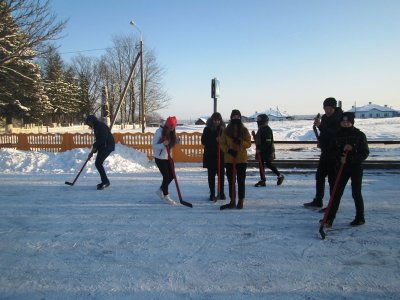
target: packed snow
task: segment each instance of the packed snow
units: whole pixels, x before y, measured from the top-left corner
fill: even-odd
[[[355,214],[350,185],[346,188],[334,226],[326,230],[327,240],[321,240],[318,230],[322,214],[303,207],[303,203],[312,200],[315,192],[314,169],[281,169],[286,178],[282,186],[277,186],[275,177],[267,173],[267,187],[256,188],[252,185],[259,180],[258,169],[248,168],[246,183],[246,196],[243,210],[220,211],[219,206],[227,201],[209,202],[208,197],[207,174],[200,164],[176,163],[176,172],[183,199],[192,203],[194,208],[178,205],[169,205],[159,199],[155,193],[162,180],[156,165],[142,153],[118,144],[116,150],[106,161],[105,166],[112,185],[103,191],[95,190],[100,178],[91,160],[74,186],[65,185],[64,181],[72,181],[86,159],[90,149],[77,149],[61,153],[19,151],[11,149],[0,149],[0,299],[400,299],[400,205],[397,197],[400,192],[398,181],[400,170],[366,170],[364,174],[363,191],[366,212],[366,224],[356,228],[348,226]],[[380,120],[356,120],[356,125],[366,133],[369,140],[399,140],[400,118]],[[313,140],[309,121],[271,122],[276,140]],[[399,160],[399,147],[395,146],[386,152],[386,146],[381,146],[373,155]],[[177,131],[202,131],[202,127],[183,126]],[[179,201],[174,182],[170,184],[171,197]],[[309,155],[301,152],[293,156]],[[226,179],[224,191],[228,194]],[[248,129],[255,129],[250,122]]]

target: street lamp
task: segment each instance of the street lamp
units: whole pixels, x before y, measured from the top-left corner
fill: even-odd
[[[141,107],[140,106],[141,121],[142,133],[146,132],[145,131],[145,119],[144,100],[144,79],[143,60],[143,42],[142,33],[141,31],[134,21],[132,21],[131,20],[130,25],[134,26],[139,32],[140,34],[140,60],[141,80],[141,103],[140,101]]]

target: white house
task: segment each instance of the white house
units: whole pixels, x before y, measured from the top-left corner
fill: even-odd
[[[399,112],[391,108],[386,105],[382,106],[369,102],[369,104],[359,107],[354,106],[347,112],[351,112],[355,113],[356,118],[385,118],[396,117],[400,115]]]
[[[248,117],[248,121],[251,122],[257,121],[256,120],[258,115],[261,114],[266,114],[268,117],[270,121],[285,120],[289,120],[293,118],[284,112],[280,112],[278,108],[275,110],[271,108],[263,112],[256,112],[252,115]]]

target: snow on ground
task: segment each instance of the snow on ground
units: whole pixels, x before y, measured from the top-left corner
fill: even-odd
[[[302,204],[311,200],[314,195],[314,170],[288,169],[282,170],[287,177],[282,186],[276,186],[275,178],[269,174],[266,188],[253,187],[259,176],[256,169],[250,167],[247,173],[245,206],[243,210],[220,211],[219,206],[227,201],[219,201],[216,205],[208,200],[207,174],[200,164],[177,164],[176,172],[184,200],[193,202],[193,208],[168,205],[157,198],[155,191],[160,185],[161,177],[153,161],[148,163],[146,155],[118,144],[116,151],[107,160],[106,166],[112,185],[103,191],[94,189],[100,178],[91,161],[74,186],[64,185],[64,181],[72,181],[89,153],[89,149],[78,149],[63,153],[29,152],[0,149],[0,299],[400,299],[400,205],[397,198],[400,191],[398,180],[400,171],[370,170],[365,171],[363,186],[367,223],[357,228],[347,226],[355,214],[350,185],[346,189],[333,229],[326,229],[327,239],[322,241],[318,232],[321,213],[303,208]],[[400,136],[398,123],[386,127],[373,125],[375,132],[371,137]],[[169,187],[173,198],[178,199],[173,182]],[[292,131],[291,136],[304,136],[300,127],[299,132]]]

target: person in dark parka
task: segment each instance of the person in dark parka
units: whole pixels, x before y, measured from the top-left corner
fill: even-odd
[[[363,161],[369,156],[369,149],[367,139],[364,133],[358,129],[354,127],[354,113],[350,112],[346,112],[342,115],[340,124],[341,128],[336,137],[332,142],[329,148],[329,168],[332,169],[335,177],[342,162],[345,164],[335,193],[332,200],[332,205],[328,215],[326,225],[331,227],[336,215],[337,211],[339,207],[341,198],[345,189],[348,180],[351,179],[352,196],[354,200],[356,211],[355,219],[349,224],[352,226],[357,226],[365,224],[363,195],[361,191],[362,187],[363,167]],[[347,152],[347,157],[344,156],[344,152]]]
[[[218,173],[218,151],[219,141],[221,134],[225,127],[225,123],[223,121],[220,113],[216,112],[207,120],[206,126],[203,131],[201,138],[201,142],[204,146],[203,163],[203,168],[207,168],[208,176],[208,181],[209,189],[210,193],[209,200],[215,202],[218,198],[225,201],[226,197],[224,191],[224,178],[225,174],[224,161],[224,154],[220,148],[219,158],[220,176],[218,177],[219,183],[219,189],[216,196],[215,189],[215,177]]]
[[[315,177],[316,181],[316,193],[313,201],[304,204],[305,207],[316,208],[321,208],[323,205],[323,199],[325,191],[325,179],[328,177],[329,188],[331,193],[333,187],[335,178],[329,175],[328,164],[329,161],[328,156],[328,149],[331,142],[335,137],[340,128],[340,119],[343,112],[341,108],[337,106],[337,102],[335,98],[330,97],[325,99],[323,103],[323,108],[325,112],[321,119],[317,118],[314,121],[314,125],[318,128],[320,133],[318,142],[321,152]]]
[[[95,141],[89,154],[89,157],[92,157],[94,153],[97,153],[95,165],[100,175],[101,179],[101,183],[97,184],[97,189],[101,190],[109,186],[110,182],[106,174],[103,164],[105,160],[115,148],[115,142],[112,134],[109,127],[104,123],[100,121],[93,115],[89,115],[86,119],[85,123],[91,128],[93,129],[95,137]]]
[[[271,129],[268,124],[269,119],[266,114],[261,114],[257,116],[257,121],[258,129],[256,134],[254,131],[252,133],[255,138],[256,148],[256,154],[260,160],[261,164],[269,168],[277,177],[277,185],[281,185],[284,180],[284,176],[283,176],[272,162],[275,158],[275,149],[274,144],[273,133]],[[266,186],[266,181],[265,172],[263,172],[260,165],[260,181],[255,184],[256,187],[262,186]]]

